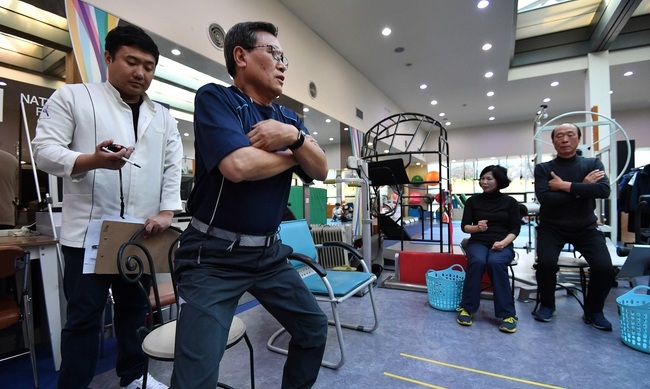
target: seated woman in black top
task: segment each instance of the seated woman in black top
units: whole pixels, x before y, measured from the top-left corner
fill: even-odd
[[[512,243],[520,231],[520,218],[518,202],[510,196],[501,193],[500,190],[509,186],[510,182],[507,176],[507,169],[498,165],[491,165],[484,168],[480,175],[480,183],[483,193],[471,196],[466,202],[461,225],[463,231],[471,235],[466,248],[467,266],[461,306],[458,310],[457,323],[467,326],[472,325],[472,315],[479,309],[482,277],[486,269],[493,287],[495,316],[502,319],[498,329],[507,333],[515,333],[517,320],[507,267],[514,258],[514,248]]]

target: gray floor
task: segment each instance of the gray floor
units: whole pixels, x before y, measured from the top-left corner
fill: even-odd
[[[519,319],[518,329],[515,334],[505,334],[498,331],[491,300],[483,300],[472,327],[461,327],[455,321],[455,313],[435,310],[428,306],[427,294],[379,287],[375,289],[381,324],[375,333],[369,334],[344,329],[347,352],[347,363],[338,370],[322,369],[315,388],[459,388],[520,388],[533,387],[556,388],[648,388],[650,355],[630,348],[621,342],[615,298],[629,291],[629,287],[623,285],[611,291],[604,313],[614,324],[614,332],[603,332],[583,323],[578,303],[561,291],[557,292],[558,315],[552,323],[535,322],[530,312],[535,304],[516,301]],[[238,315],[245,321],[255,352],[256,388],[279,388],[284,356],[267,351],[266,341],[279,325],[260,305]],[[237,388],[250,388],[247,349],[243,342],[227,350],[221,365],[221,381]],[[367,295],[361,298],[355,297],[341,305],[342,320],[352,322],[370,315]],[[117,379],[113,370],[96,377],[91,388],[118,388]],[[152,361],[152,374],[162,382],[168,383],[172,367],[171,363]],[[325,359],[338,358],[335,334],[331,328]],[[524,274],[532,271],[524,256],[517,267],[517,272]],[[385,271],[381,279],[392,274]]]

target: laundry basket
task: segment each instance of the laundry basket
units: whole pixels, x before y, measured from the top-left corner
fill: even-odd
[[[633,348],[646,353],[650,353],[650,295],[646,294],[650,291],[650,286],[640,285],[621,296],[616,299],[619,310],[620,330],[622,342],[627,345]]]
[[[428,293],[429,304],[436,309],[446,311],[455,311],[461,302],[463,285],[465,277],[465,272],[462,266],[457,263],[448,268],[443,270],[428,270],[426,276],[426,281]]]

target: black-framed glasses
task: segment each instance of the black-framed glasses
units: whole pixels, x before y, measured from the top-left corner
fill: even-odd
[[[257,48],[270,48],[271,50],[269,52],[275,60],[281,63],[287,68],[288,68],[289,63],[287,58],[276,46],[272,45],[257,45],[247,48],[247,50],[251,50]]]

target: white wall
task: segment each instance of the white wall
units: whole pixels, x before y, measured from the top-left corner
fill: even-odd
[[[212,23],[217,23],[226,31],[238,22],[260,20],[272,22],[279,28],[279,39],[290,62],[283,93],[357,129],[366,129],[387,116],[387,112],[396,113],[404,111],[382,93],[360,73],[280,3],[274,0],[193,0],[189,2],[179,2],[175,0],[86,0],[86,2],[130,22],[225,65],[222,52],[214,48],[207,38],[207,26]],[[318,86],[318,97],[312,100],[308,93],[308,85],[311,80]],[[364,112],[364,120],[356,118],[356,107]]]
[[[519,155],[528,156],[533,136],[533,117],[530,121],[458,130],[451,129],[448,131],[450,158],[458,160],[479,158],[500,157]],[[637,148],[650,147],[650,110],[634,110],[630,111],[615,112],[612,114],[613,118],[625,131],[630,139],[634,139]],[[544,139],[550,141],[550,134],[548,139]],[[617,137],[620,141],[622,138]]]

